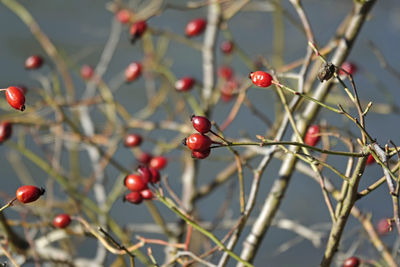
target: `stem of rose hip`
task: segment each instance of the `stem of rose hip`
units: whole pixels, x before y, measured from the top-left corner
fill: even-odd
[[[210,148],[226,147],[235,146],[257,146],[262,147],[276,145],[285,145],[289,146],[290,145],[304,147],[321,153],[328,154],[344,156],[357,157],[363,157],[368,156],[368,154],[362,153],[351,152],[343,151],[337,151],[321,149],[317,147],[310,146],[302,143],[287,141],[281,141],[277,142],[273,141],[263,141],[259,142],[232,142],[229,144],[222,144],[219,146],[215,146]]]
[[[227,140],[223,137],[217,133],[210,129],[209,132],[211,133],[223,141],[227,144],[231,144],[231,142]],[[213,143],[217,144],[221,144],[222,146],[222,143],[213,141]]]
[[[0,212],[1,212],[7,208],[7,207],[12,206],[13,202],[17,200],[16,196],[15,198],[14,198],[5,205],[4,206],[0,208]]]

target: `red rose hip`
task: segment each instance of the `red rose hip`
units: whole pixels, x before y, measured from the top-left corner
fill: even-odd
[[[129,22],[131,17],[131,12],[129,10],[125,9],[123,9],[119,10],[116,14],[116,18],[120,23],[125,24]]]
[[[151,154],[146,152],[142,152],[138,158],[138,161],[143,164],[148,165],[150,162],[152,158],[152,155]]]
[[[33,55],[29,57],[28,57],[25,62],[25,68],[28,69],[37,69],[41,67],[43,63],[43,60],[41,56],[37,55]]]
[[[0,143],[1,143],[9,139],[12,133],[12,124],[9,122],[5,121],[0,123]]]
[[[175,82],[175,86],[176,90],[184,92],[188,91],[192,89],[194,84],[195,84],[195,80],[191,77],[183,77]]]
[[[134,147],[139,146],[142,142],[142,137],[140,135],[136,134],[128,134],[125,138],[124,145],[127,147]]]
[[[218,70],[218,76],[226,80],[228,80],[232,79],[232,78],[234,74],[233,69],[228,66],[221,66]]]
[[[57,228],[66,228],[71,222],[71,217],[67,214],[58,214],[53,220],[53,226]]]
[[[205,30],[206,24],[206,20],[202,18],[196,18],[198,19],[194,19],[187,24],[185,30],[186,36],[191,37],[199,35]]]
[[[5,93],[7,101],[12,107],[18,110],[23,111],[25,110],[25,97],[22,90],[18,87],[14,86],[11,86],[7,88]]]
[[[147,188],[147,184],[141,175],[137,174],[130,174],[125,178],[124,183],[125,185],[130,191],[139,192]]]
[[[161,177],[160,173],[157,169],[153,168],[149,168],[149,169],[152,174],[151,183],[154,184],[159,182],[160,181],[160,177]]]
[[[360,262],[359,258],[353,256],[353,257],[348,258],[344,261],[343,266],[344,267],[358,267],[360,264]]]
[[[193,115],[191,118],[192,124],[195,130],[202,134],[209,132],[211,128],[211,123],[208,118],[201,116],[197,116]]]
[[[272,77],[269,73],[262,71],[258,71],[254,72],[249,73],[249,77],[254,85],[261,87],[268,87],[271,85],[272,81]]]
[[[346,61],[342,65],[340,70],[339,68],[339,75],[347,75],[347,73],[352,75],[356,73],[358,69],[356,65],[354,63]]]
[[[167,164],[167,159],[163,156],[158,156],[154,157],[150,160],[149,165],[150,168],[153,168],[159,171],[160,170],[165,168]]]
[[[139,20],[131,25],[130,30],[131,41],[132,43],[134,42],[142,36],[145,32],[147,28],[147,24],[146,21],[142,20]]]
[[[192,157],[195,158],[199,159],[203,159],[209,156],[211,149],[209,148],[203,151],[192,151]]]
[[[373,156],[371,155],[373,154],[369,154],[366,162],[366,165],[370,165],[376,162],[375,161],[375,160]]]
[[[319,132],[320,134],[320,127],[317,125],[311,125],[307,130],[304,140],[304,143],[310,146],[315,146],[318,142],[320,139]]]
[[[147,200],[151,200],[153,197],[153,192],[149,189],[144,189],[146,190],[142,190],[140,193],[143,199]]]
[[[126,82],[132,82],[138,78],[140,76],[141,72],[141,64],[137,62],[132,62],[134,63],[129,64],[127,68],[125,70],[125,78]]]
[[[39,197],[45,193],[45,191],[43,188],[39,188],[35,186],[31,185],[26,185],[19,187],[16,192],[16,198],[22,203],[28,203],[36,201]]]
[[[124,202],[127,201],[134,204],[140,204],[143,200],[143,198],[140,192],[131,192],[127,194],[126,194],[123,199]]]
[[[90,65],[86,65],[86,64],[82,66],[80,70],[80,74],[83,79],[88,80],[92,78],[94,73],[94,69]]]
[[[190,150],[195,151],[205,151],[211,147],[212,141],[208,136],[202,134],[196,133],[195,133],[191,135],[186,139],[186,144]]]
[[[224,54],[228,54],[232,53],[234,46],[232,42],[227,40],[221,43],[221,50]]]

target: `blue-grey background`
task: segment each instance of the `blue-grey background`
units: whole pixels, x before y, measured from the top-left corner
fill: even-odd
[[[30,11],[41,27],[60,51],[72,61],[78,59],[73,74],[79,96],[86,86],[76,73],[81,64],[96,65],[109,34],[113,14],[105,9],[107,1],[66,1],[54,0],[33,1],[19,1]],[[394,68],[400,70],[400,34],[400,5],[398,0],[377,1],[348,59],[358,64],[360,70],[355,77],[361,98],[378,103],[386,101],[381,89],[385,87],[390,92],[395,103],[399,104],[399,81],[382,69],[366,42],[370,40],[374,42]],[[24,84],[28,87],[39,85],[32,75],[23,69],[24,59],[32,54],[45,54],[27,27],[4,5],[0,4],[0,88],[16,84]],[[301,175],[295,174],[281,209],[283,215],[306,225],[326,223],[330,220],[318,185]],[[272,43],[273,29],[272,13],[260,12],[241,12],[228,22],[236,41],[253,58],[260,54],[272,60],[273,47]],[[283,253],[275,255],[277,246],[295,237],[291,232],[271,228],[255,262],[256,266],[318,266],[323,250],[314,248],[308,241],[304,241]],[[324,45],[329,39],[340,22],[351,8],[351,1],[321,0],[304,1],[304,7],[309,17],[318,43]],[[167,55],[174,61],[171,69],[176,76],[191,75],[198,79],[202,78],[201,57],[200,53],[180,44],[172,42]],[[367,118],[367,130],[382,144],[387,143],[389,139],[400,145],[398,114],[378,114],[371,112]],[[148,22],[151,27],[166,29],[183,35],[186,22],[195,17],[206,16],[206,8],[189,11],[167,10],[160,16],[151,18]],[[104,78],[107,82],[118,74],[131,62],[142,59],[140,44],[134,47],[128,43],[128,29],[124,27],[117,51]],[[392,204],[387,188],[383,186],[370,196],[357,203],[361,210],[372,214],[374,221],[392,215]],[[145,106],[144,80],[122,86],[114,96],[129,112],[134,113]],[[234,123],[226,131],[226,136],[239,137],[244,130],[251,136],[264,133],[266,126],[243,107]],[[304,54],[306,47],[304,36],[291,24],[285,20],[285,48],[284,59],[286,63],[296,59]],[[144,206],[123,205],[118,202],[112,210],[112,216],[121,224],[151,222],[151,217]],[[0,146],[0,190],[10,195],[21,184],[7,158],[9,150],[8,146]],[[220,207],[214,203],[222,203],[228,187],[224,187],[198,203],[202,219],[213,219]],[[168,174],[170,183],[177,193],[181,191],[180,181],[181,167],[179,150],[168,153],[171,162],[163,173]],[[248,96],[258,108],[273,117],[275,101],[273,95],[259,90],[250,90]],[[279,165],[275,160],[263,177],[259,198],[254,216],[268,192]],[[224,163],[204,161],[200,170],[200,184],[211,180]],[[360,187],[363,188],[382,175],[382,171],[376,165],[367,168]],[[342,117],[323,111],[317,120],[327,119],[329,124],[350,126]],[[221,123],[230,111],[232,103],[218,105],[213,114],[213,119]],[[122,148],[116,154],[115,158],[125,166],[133,166],[134,160],[130,152]],[[26,162],[31,174],[38,185],[45,183],[48,177],[31,164]],[[250,71],[235,55],[231,64],[237,75],[244,77]],[[359,225],[351,218],[347,227],[347,240],[360,237]],[[361,257],[376,258],[376,252],[364,244],[355,254]],[[153,138],[172,138],[174,134],[162,132],[146,133],[136,130]],[[82,255],[94,255],[94,248],[81,243],[80,248]],[[110,186],[118,174],[113,168],[105,170]],[[175,216],[164,208],[159,206],[168,221],[176,221]],[[282,1],[288,11],[296,17],[294,10],[287,1]],[[395,232],[383,239],[390,244],[394,241]],[[380,86],[371,82],[371,76],[380,80]],[[150,150],[154,147],[149,141],[144,148]],[[337,165],[344,169],[344,161],[339,159]],[[251,174],[247,173],[246,185],[250,184]],[[217,52],[217,62],[223,62],[222,56]],[[91,170],[82,168],[82,173],[89,174]],[[187,1],[169,1],[179,5]],[[347,250],[349,243],[344,242],[343,250]],[[234,207],[239,205],[235,196]],[[155,256],[161,252],[154,248]],[[216,232],[220,237],[226,232]],[[219,35],[218,44],[224,39]],[[160,114],[154,120],[164,117]],[[47,73],[46,68],[39,72]],[[26,99],[29,106],[29,94]]]

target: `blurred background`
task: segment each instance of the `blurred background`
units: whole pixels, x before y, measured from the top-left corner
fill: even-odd
[[[396,132],[400,130],[399,115],[400,95],[398,79],[382,68],[369,43],[373,42],[394,69],[400,72],[400,2],[396,0],[377,1],[347,60],[356,63],[359,71],[354,76],[361,99],[374,102],[366,122],[368,131],[382,145],[391,140],[399,146],[400,137]],[[82,64],[97,65],[109,35],[115,15],[107,9],[108,1],[92,1],[88,0],[70,1],[51,0],[33,1],[18,1],[28,9],[68,63],[76,86],[78,97],[83,93],[86,85],[79,75],[79,70]],[[24,85],[28,88],[27,107],[39,99],[33,88],[39,89],[41,85],[37,80],[51,71],[48,66],[36,72],[29,72],[24,69],[24,59],[33,54],[40,54],[49,59],[26,25],[4,5],[0,4],[0,87],[5,88],[11,85]],[[319,185],[299,173],[295,173],[279,215],[325,233],[329,228],[330,218],[323,200]],[[325,244],[316,249],[310,241],[300,240],[292,232],[273,227],[266,237],[255,261],[255,266],[318,266]],[[227,23],[235,41],[254,61],[260,54],[272,64],[277,52],[273,45],[274,29],[274,12],[267,11],[245,10],[236,15]],[[128,27],[123,25],[117,49],[104,76],[105,81],[115,85],[115,100],[120,102],[131,115],[145,107],[147,98],[144,78],[128,85],[119,81],[125,68],[131,61],[140,61],[144,58],[140,41],[133,45],[129,41]],[[302,3],[308,15],[318,44],[322,46],[328,42],[339,24],[352,8],[352,1],[326,0],[306,0]],[[166,54],[171,66],[171,71],[178,77],[189,75],[202,80],[201,52],[171,40]],[[222,203],[233,186],[233,204],[225,212],[225,219],[237,217],[239,203],[237,182],[234,177],[231,181],[198,203],[199,217],[206,221],[214,220],[220,208],[216,203]],[[189,10],[167,9],[159,15],[149,19],[148,24],[151,28],[168,30],[184,36],[185,23],[194,18],[207,16],[207,7]],[[368,259],[376,259],[377,254],[357,221],[349,219],[340,249],[344,254],[348,251]],[[0,147],[0,187],[4,203],[23,182],[17,174],[18,165],[11,164],[17,155],[5,144]],[[306,38],[289,20],[287,16],[282,15],[284,44],[282,62],[288,63],[304,56],[306,49]],[[373,194],[357,202],[359,209],[372,216],[374,222],[384,217],[392,217],[392,201],[385,184]],[[247,109],[241,109],[236,119],[227,129],[224,135],[234,138],[245,136],[254,138],[256,134],[264,134],[268,127]],[[111,215],[121,226],[148,223],[153,221],[144,205],[136,206],[117,201],[113,207]],[[178,195],[182,188],[180,182],[182,171],[181,148],[168,152],[169,165],[162,173],[168,175],[171,186]],[[212,155],[214,160],[201,161],[198,185],[210,182],[221,167],[229,163],[219,158],[228,152],[219,150]],[[275,95],[261,90],[248,90],[248,98],[272,120],[276,103]],[[276,159],[264,174],[257,204],[252,216],[256,216],[279,168],[280,161]],[[227,61],[218,49],[216,55],[217,65],[228,64],[233,68],[237,77],[246,77],[250,70],[236,54]],[[155,140],[170,140],[176,134],[165,131],[146,132],[140,129],[131,130],[146,136],[143,150],[152,151]],[[323,110],[316,120],[359,133],[342,117]],[[134,168],[137,163],[131,152],[121,145],[113,158],[127,168]],[[42,185],[48,183],[48,176],[27,160],[21,158],[35,184]],[[382,176],[382,170],[375,164],[367,168],[360,185],[362,189]],[[219,123],[223,122],[232,108],[234,101],[218,104],[213,112],[212,119]],[[90,256],[95,254],[95,243],[77,239],[76,250],[79,255]],[[81,169],[82,175],[89,175],[91,170],[86,151],[82,151]],[[119,174],[115,168],[107,168],[105,172],[108,189]],[[166,221],[177,222],[176,215],[157,203]],[[297,20],[297,15],[288,1],[276,1],[281,3],[289,14]],[[396,231],[382,238],[390,247],[396,243]],[[0,107],[1,119],[5,119],[8,109],[2,97]],[[146,1],[130,1],[123,3],[134,9]],[[337,168],[344,170],[345,159],[335,158]],[[153,246],[155,257],[163,258],[162,248]],[[165,114],[158,112],[150,118],[156,121],[165,118]],[[18,218],[19,214],[10,210],[5,213],[11,218]],[[247,171],[245,189],[249,189],[251,174]],[[34,151],[40,151],[29,138],[27,144]],[[95,123],[100,127],[103,123],[102,118],[94,116]],[[175,5],[185,5],[186,1],[165,1]],[[27,129],[16,127],[13,139],[17,140],[18,132]],[[146,237],[162,238],[162,235],[145,233]],[[226,233],[227,229],[215,231],[220,238]],[[256,167],[260,158],[256,158],[250,163]],[[217,48],[224,39],[220,33]],[[268,1],[258,1],[268,8]],[[202,41],[202,37],[196,37],[195,41]],[[381,104],[387,104],[386,108],[379,108]],[[68,165],[68,157],[62,162]],[[60,191],[60,199],[66,196]],[[329,99],[334,106],[335,99]],[[246,228],[243,237],[249,232]],[[239,253],[241,245],[235,251]],[[231,259],[230,266],[235,265]]]

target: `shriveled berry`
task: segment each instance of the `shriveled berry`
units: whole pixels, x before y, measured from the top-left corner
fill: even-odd
[[[371,155],[373,154],[369,154],[366,162],[366,165],[370,165],[376,162],[373,156]]]
[[[137,62],[132,62],[134,63],[129,64],[127,68],[125,70],[125,78],[126,82],[132,82],[138,78],[140,76],[141,72],[141,64]]]
[[[195,151],[205,151],[211,147],[212,141],[208,136],[202,134],[196,133],[195,133],[191,135],[186,139],[186,144],[190,150]]]
[[[146,21],[142,20],[139,20],[131,25],[130,30],[131,42],[134,42],[143,35],[147,28],[147,24]]]
[[[320,131],[320,127],[317,125],[311,125],[307,130],[304,140],[304,143],[310,146],[315,146],[318,142],[320,139],[320,134],[319,136]]]
[[[94,73],[94,70],[92,66],[88,65],[85,64],[84,66],[83,64],[80,70],[80,74],[83,79],[88,80],[92,78]]]
[[[53,226],[57,228],[66,228],[71,222],[71,217],[67,214],[58,214],[53,220]]]
[[[12,133],[12,125],[11,123],[7,121],[4,121],[0,123],[0,143],[1,143],[9,139]]]
[[[211,149],[209,148],[203,151],[192,151],[192,157],[195,158],[199,159],[203,159],[209,156]]]
[[[343,266],[344,267],[358,267],[360,264],[360,262],[359,258],[353,256],[353,257],[348,258],[344,261]]]
[[[228,54],[232,53],[234,46],[232,42],[230,41],[226,40],[221,43],[221,50],[224,54]]]
[[[209,132],[211,128],[211,123],[209,119],[203,116],[196,116],[194,114],[191,118],[192,124],[195,130],[202,134]]]
[[[353,75],[357,72],[358,68],[354,63],[346,61],[347,62],[344,62],[339,70],[339,75],[346,75],[346,72],[352,75]],[[346,71],[343,71],[344,70]]]
[[[22,90],[18,87],[14,86],[11,86],[7,88],[5,93],[7,101],[12,107],[18,110],[23,111],[25,110],[25,97]]]
[[[144,180],[142,176],[138,174],[131,174],[127,176],[124,181],[125,186],[131,191],[138,192],[147,188],[147,184]]]
[[[205,30],[206,24],[206,20],[202,18],[198,18],[190,21],[186,26],[185,30],[186,36],[191,37],[199,35]]]
[[[120,23],[125,24],[129,22],[131,18],[131,12],[129,10],[125,9],[123,9],[119,10],[116,14],[116,18]]]
[[[142,137],[140,135],[136,134],[127,134],[125,138],[124,145],[127,147],[134,147],[139,146],[142,142]]]
[[[188,91],[192,89],[194,84],[195,84],[195,80],[191,77],[183,77],[175,82],[175,86],[176,90],[184,92]]]
[[[37,69],[41,67],[43,63],[43,60],[41,56],[37,55],[33,55],[29,57],[28,57],[25,62],[25,68],[28,69]]]
[[[139,155],[138,160],[141,164],[147,165],[149,164],[151,159],[152,159],[152,155],[151,154],[146,152],[143,152]]]
[[[234,74],[233,69],[228,66],[221,66],[220,68],[219,66],[218,72],[218,76],[226,80],[228,80],[232,79],[232,78]]]
[[[149,167],[143,166],[139,166],[138,169],[137,169],[141,176],[142,176],[143,180],[146,184],[150,182],[152,182],[153,175],[152,172]]]
[[[165,168],[167,164],[167,159],[163,156],[157,156],[155,157],[154,157],[150,160],[149,167],[153,168],[157,170],[160,170]]]
[[[18,200],[22,203],[28,203],[36,201],[39,197],[45,193],[45,189],[36,187],[37,186],[29,185],[26,185],[19,187],[16,192],[16,196]]]
[[[253,84],[260,87],[268,87],[271,85],[272,81],[272,77],[269,73],[262,71],[258,71],[254,72],[250,72],[249,76]]]
[[[153,168],[149,168],[149,170],[150,170],[152,174],[151,183],[154,184],[159,182],[160,181],[160,177],[161,177],[160,173],[157,169]]]
[[[143,198],[140,192],[131,192],[127,194],[123,197],[123,200],[124,202],[127,201],[134,204],[140,204],[143,200]]]
[[[143,198],[143,199],[147,200],[151,200],[153,197],[153,192],[149,189],[144,189],[146,190],[142,190],[140,193]]]

